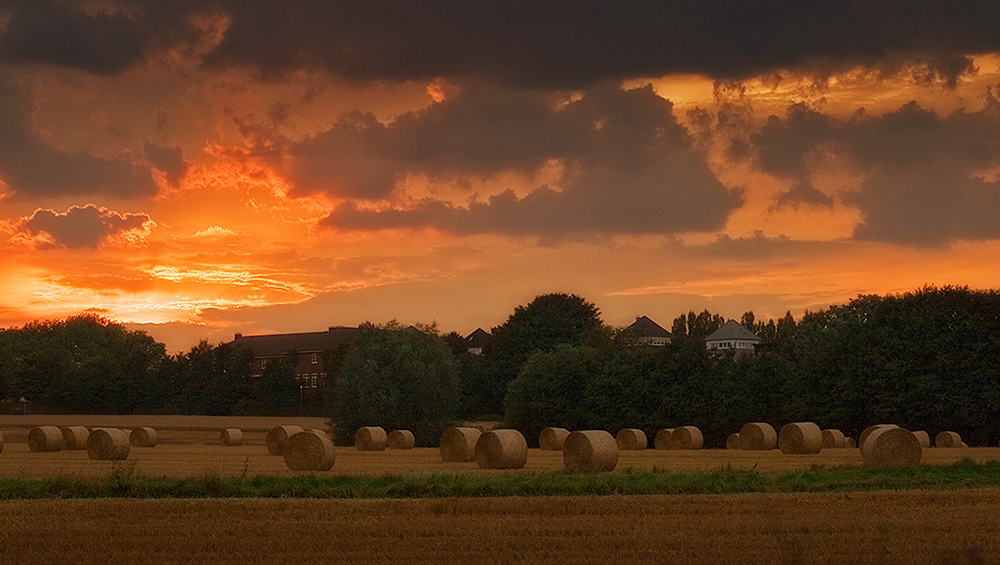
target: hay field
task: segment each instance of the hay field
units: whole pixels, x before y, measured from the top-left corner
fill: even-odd
[[[1000,491],[961,491],[803,495],[731,495],[351,501],[314,500],[164,501],[105,500],[7,502],[0,506],[0,561],[98,563],[171,563],[204,562],[247,563],[553,563],[720,563],[877,564],[996,563],[1000,544]]]
[[[285,476],[311,473],[288,470],[282,457],[269,455],[264,441],[268,430],[275,425],[290,424],[323,429],[327,421],[320,418],[247,418],[166,416],[0,416],[0,428],[5,438],[5,447],[0,456],[0,477],[101,477],[124,465],[129,473],[171,478],[202,477],[209,475],[246,476],[264,475]],[[858,449],[825,449],[818,454],[786,455],[779,451],[705,450],[672,451],[646,449],[642,451],[620,451],[616,470],[691,472],[707,472],[725,468],[763,472],[779,472],[808,469],[814,466],[861,466],[863,462]],[[563,452],[529,449],[525,468],[508,470],[482,470],[476,462],[442,462],[438,448],[361,452],[352,447],[340,446],[336,448],[336,461],[328,474],[377,476],[387,474],[472,473],[539,473],[563,471]],[[133,427],[148,424],[158,432],[158,446],[151,448],[132,448],[126,462],[91,461],[85,451],[29,452],[26,438],[31,426],[39,424],[112,426]],[[1000,459],[1000,448],[932,448],[923,450],[923,463],[950,464],[967,458],[980,463]],[[243,446],[229,447],[221,445],[220,433],[223,428],[242,426],[244,433]]]

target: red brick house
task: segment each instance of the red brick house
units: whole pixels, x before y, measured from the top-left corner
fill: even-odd
[[[325,352],[334,350],[352,340],[358,328],[334,326],[323,332],[255,335],[249,337],[237,332],[231,345],[238,349],[248,349],[253,352],[253,360],[251,366],[251,378],[259,378],[270,364],[279,362],[293,352],[298,353],[298,363],[296,369],[296,378],[302,390],[313,389],[322,389],[325,385],[327,371],[323,361]]]

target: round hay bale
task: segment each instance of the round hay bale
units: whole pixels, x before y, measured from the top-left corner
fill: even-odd
[[[847,437],[846,439],[845,437],[845,448],[853,449],[857,448],[857,443],[855,439],[851,437]]]
[[[378,426],[366,426],[358,429],[354,437],[355,446],[358,451],[384,451],[387,446],[387,435],[384,429]]]
[[[91,430],[84,426],[68,426],[61,428],[64,442],[64,448],[68,450],[82,450],[86,449],[86,443]]]
[[[130,442],[133,447],[156,447],[158,439],[155,429],[148,427],[139,427],[132,430],[130,434]]]
[[[412,449],[415,445],[415,438],[413,433],[408,430],[394,430],[387,435],[387,447],[390,449]]]
[[[870,433],[861,447],[861,454],[866,464],[879,466],[888,465],[915,465],[920,463],[922,451],[919,441],[913,433],[897,426],[878,428]]]
[[[770,424],[762,422],[744,424],[739,433],[742,450],[759,451],[774,449],[777,445],[777,434],[774,429]]]
[[[726,449],[737,450],[742,449],[742,447],[739,433],[732,433],[727,436]]]
[[[823,435],[819,426],[811,422],[788,423],[780,429],[778,440],[779,448],[783,454],[815,454],[821,451],[823,444]]]
[[[300,432],[305,431],[300,426],[290,425],[284,426],[276,426],[270,429],[266,436],[265,441],[269,455],[282,455],[285,443],[290,436]]]
[[[28,444],[30,452],[54,452],[62,449],[64,440],[61,430],[55,426],[41,426],[30,429],[28,436]]]
[[[479,429],[463,427],[453,427],[446,430],[441,436],[440,441],[439,449],[443,462],[467,462],[475,460],[475,450],[478,440],[482,433]]]
[[[240,428],[226,428],[221,431],[220,438],[221,443],[225,446],[242,446],[244,442],[243,434]]]
[[[868,427],[864,429],[859,437],[857,442],[859,447],[863,446],[869,435],[874,431],[881,428],[886,428],[899,427],[894,424],[876,424]]]
[[[563,448],[564,468],[569,471],[599,472],[612,471],[617,466],[619,449],[616,440],[609,432],[602,430],[590,430],[588,431],[575,431],[568,436]]]
[[[822,429],[822,449],[841,449],[846,447],[846,439],[844,435],[840,430],[834,429]]]
[[[546,427],[539,433],[539,446],[541,450],[550,451],[557,451],[562,450],[564,443],[570,432],[566,428],[550,427]]]
[[[672,450],[699,450],[703,445],[703,435],[699,428],[692,426],[682,426],[674,429],[671,435],[671,441],[670,445]]]
[[[87,438],[87,449],[89,460],[123,460],[128,457],[131,447],[129,436],[123,430],[116,428],[94,428]]]
[[[311,429],[296,433],[288,438],[283,447],[283,454],[287,467],[292,470],[313,471],[326,471],[333,467],[335,460],[334,447],[329,437],[320,430]]]
[[[915,431],[914,434],[918,439],[920,443],[922,448],[931,448],[930,438],[929,434],[925,431]]]
[[[645,450],[647,446],[647,440],[646,435],[642,430],[633,428],[624,428],[617,433],[616,438],[616,442],[619,450]]]
[[[675,428],[670,428],[666,429],[662,429],[658,431],[654,438],[654,448],[657,450],[667,450],[671,449],[671,438]]]
[[[962,441],[958,433],[949,431],[942,431],[936,435],[934,442],[935,447],[944,448],[954,448],[962,446]]]
[[[477,441],[475,449],[475,460],[481,469],[518,469],[523,468],[526,462],[528,449],[525,438],[519,431],[511,429],[496,429],[482,434]]]

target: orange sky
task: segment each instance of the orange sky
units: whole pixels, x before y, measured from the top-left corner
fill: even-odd
[[[591,68],[555,56],[521,67],[484,47],[466,61],[444,56],[447,47],[475,45],[475,24],[460,18],[455,38],[425,39],[392,16],[379,25],[400,27],[398,61],[411,47],[422,56],[407,65],[379,64],[380,50],[358,38],[349,59],[341,44],[265,51],[242,41],[261,14],[243,14],[238,3],[220,2],[211,9],[180,1],[174,14],[147,2],[108,1],[71,6],[0,1],[0,131],[0,221],[4,274],[0,281],[0,326],[91,311],[143,328],[176,351],[202,340],[228,341],[234,333],[312,331],[369,321],[431,322],[463,334],[501,324],[515,307],[544,292],[575,292],[598,305],[606,322],[620,327],[645,314],[667,327],[680,312],[705,309],[735,318],[750,309],[763,318],[839,304],[861,293],[904,292],[926,284],[1000,287],[1000,102],[1000,54],[986,41],[949,54],[886,33],[885,56],[865,57],[837,46],[802,44],[802,58],[752,53],[733,70],[724,58],[678,63],[673,44],[605,64],[581,42],[577,57],[592,57]],[[124,49],[118,58],[85,49],[89,26],[102,18],[150,35],[130,53],[122,37],[96,37]],[[42,16],[75,28],[47,44]],[[285,46],[310,30],[309,19],[289,19]],[[956,30],[975,37],[976,22],[954,21]],[[168,33],[180,21],[193,39]],[[358,7],[358,26],[377,25]],[[570,45],[577,39],[570,21],[563,30]]]

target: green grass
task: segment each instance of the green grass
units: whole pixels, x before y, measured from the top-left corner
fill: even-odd
[[[367,477],[334,475],[229,477],[218,475],[197,478],[175,479],[137,475],[131,467],[116,467],[109,476],[98,479],[59,477],[38,479],[22,478],[0,478],[0,500],[37,499],[124,498],[301,498],[380,499],[466,497],[646,495],[653,494],[825,493],[888,490],[935,490],[1000,488],[1000,462],[975,463],[965,460],[950,466],[925,465],[889,468],[815,468],[805,471],[772,474],[726,469],[707,473],[627,472],[592,474],[550,473],[542,474],[444,474]]]

